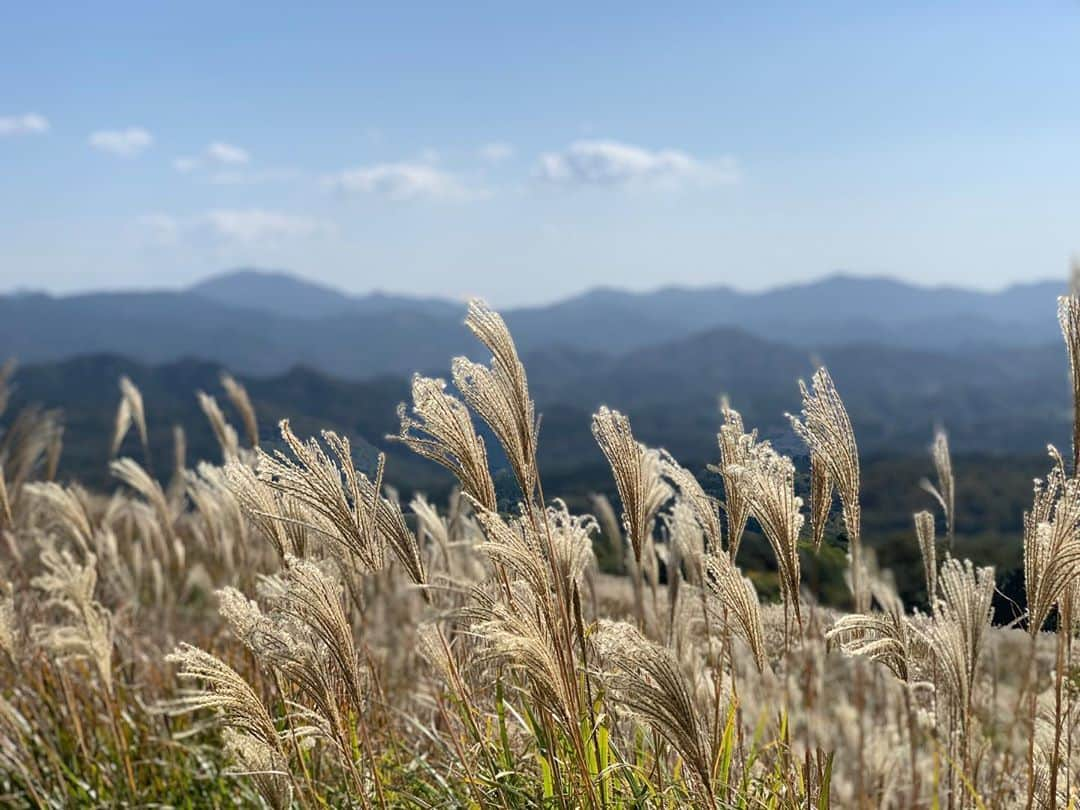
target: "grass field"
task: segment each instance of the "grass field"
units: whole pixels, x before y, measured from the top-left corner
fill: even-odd
[[[809,452],[808,477],[752,431],[730,405],[722,408],[715,462],[724,496],[716,500],[668,453],[639,444],[625,415],[603,407],[593,416],[592,433],[610,464],[619,498],[592,498],[588,514],[574,514],[545,485],[536,459],[541,425],[512,339],[499,315],[474,301],[466,323],[492,357],[489,365],[453,359],[452,384],[417,376],[399,413],[403,445],[454,474],[459,486],[447,503],[403,502],[383,481],[383,462],[357,471],[350,442],[331,432],[308,440],[281,423],[282,451],[260,450],[257,416],[243,387],[226,376],[223,391],[238,419],[234,428],[214,397],[198,393],[225,463],[189,462],[178,431],[171,475],[152,476],[149,454],[111,462],[119,489],[111,494],[56,481],[63,436],[59,414],[33,408],[6,415],[0,442],[0,652],[0,800],[13,807],[354,807],[1063,808],[1078,804],[1077,656],[1072,642],[1080,624],[1080,493],[1075,449],[1065,459],[1052,449],[1023,522],[1024,604],[1013,626],[992,625],[995,570],[954,556],[955,482],[945,433],[934,441],[936,511],[913,515],[908,543],[921,554],[927,609],[905,607],[895,581],[863,541],[858,448],[842,400],[825,368],[802,387],[803,411],[790,419]],[[145,446],[148,420],[138,388],[123,379],[112,445],[115,453],[132,431]],[[777,602],[759,597],[760,571],[741,571],[740,543],[747,528],[767,540]],[[514,509],[500,503],[477,419],[497,438],[521,494]],[[809,561],[844,567],[848,613],[819,604]],[[1080,391],[1080,298],[1064,297],[1059,308],[1075,391]],[[596,558],[624,560],[625,577],[599,573]],[[837,514],[844,530],[823,544],[826,524]]]

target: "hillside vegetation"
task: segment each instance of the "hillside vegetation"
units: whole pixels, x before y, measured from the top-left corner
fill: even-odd
[[[573,452],[567,438],[551,456],[542,449],[550,426],[534,385],[501,316],[473,301],[464,324],[491,356],[489,364],[454,358],[450,384],[432,377],[366,382],[338,401],[334,382],[301,372],[247,385],[197,362],[141,377],[162,413],[115,358],[32,371],[44,391],[50,381],[80,391],[118,490],[61,479],[65,431],[59,413],[13,402],[0,437],[0,580],[0,796],[11,806],[339,807],[1064,808],[1077,803],[1075,635],[1080,611],[1080,419],[1073,419],[1072,452],[1049,451],[1012,548],[971,546],[968,529],[1009,525],[995,492],[1028,472],[1013,466],[975,495],[955,472],[947,434],[938,431],[933,448],[922,508],[886,544],[866,542],[887,487],[913,494],[925,462],[882,468],[860,456],[844,395],[849,379],[819,367],[794,393],[788,421],[801,449],[771,443],[728,401],[693,472],[670,452],[642,443],[637,419],[602,404],[585,420],[614,495],[560,500],[558,454]],[[183,419],[195,401],[216,441],[213,460],[195,461],[181,428],[164,447],[156,431]],[[1074,407],[1080,417],[1080,298],[1059,301]],[[437,502],[393,485],[431,464],[456,483]],[[309,415],[259,428],[291,401],[323,401],[336,431],[318,432]],[[636,366],[642,390],[665,387],[663,351],[643,350]],[[1011,392],[1005,384],[971,393],[1036,407],[1040,391]],[[587,404],[620,392],[599,374],[596,391],[571,378]],[[708,344],[690,352],[704,390],[710,386]],[[106,373],[119,375],[119,403],[91,383]],[[762,371],[751,355],[732,367],[751,381]],[[920,363],[894,368],[916,390]],[[205,390],[209,376],[235,417]],[[1000,578],[993,564],[1011,561],[1016,573]],[[199,387],[197,399],[158,392]],[[360,426],[374,441],[349,441]],[[5,374],[0,405],[12,400]],[[384,430],[396,451],[382,454]]]

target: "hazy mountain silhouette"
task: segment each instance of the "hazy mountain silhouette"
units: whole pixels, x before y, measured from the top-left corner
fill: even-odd
[[[415,311],[437,316],[458,318],[464,310],[464,305],[441,299],[401,296],[377,292],[362,296],[352,296],[334,288],[281,271],[244,268],[226,272],[209,278],[190,287],[188,291],[226,306],[235,308],[260,310],[284,317],[307,319],[316,319],[353,313],[384,313],[397,310]]]
[[[67,296],[20,294],[0,296],[0,354],[29,362],[49,362],[88,353],[114,353],[154,365],[192,356],[219,363],[243,373],[273,376],[299,364],[351,379],[448,367],[451,355],[477,352],[477,344],[462,326],[463,305],[454,301],[378,294],[354,296],[280,272],[241,270],[208,279],[187,290],[95,293]],[[1054,299],[1063,285],[1053,282],[1019,285],[994,293],[953,288],[926,288],[893,280],[834,276],[814,282],[749,294],[726,287],[670,287],[643,293],[599,289],[548,305],[506,310],[504,314],[522,352],[562,348],[578,352],[622,355],[724,327],[810,352],[855,343],[970,354],[993,348],[1029,347],[1058,341]]]
[[[542,415],[541,466],[555,475],[571,475],[582,469],[603,469],[603,460],[590,433],[590,416],[601,402],[630,413],[638,439],[667,448],[686,461],[715,461],[719,395],[726,393],[748,421],[787,453],[803,453],[783,414],[799,410],[797,379],[810,377],[818,361],[826,362],[849,409],[864,455],[924,453],[936,424],[947,425],[955,451],[1039,455],[1048,441],[1067,447],[1071,415],[1064,348],[1057,344],[956,355],[869,344],[828,347],[816,353],[761,339],[737,329],[724,327],[619,355],[551,347],[525,354],[531,389]],[[67,415],[65,464],[80,476],[104,480],[107,446],[118,398],[117,379],[128,374],[143,390],[157,465],[167,471],[173,423],[187,428],[192,458],[217,458],[219,453],[194,395],[200,389],[220,395],[220,364],[187,359],[155,367],[112,355],[96,355],[25,367],[17,373],[13,409],[29,402],[63,409]],[[407,376],[381,376],[357,383],[301,366],[275,376],[242,376],[260,414],[264,439],[274,442],[277,420],[288,415],[298,432],[311,436],[326,426],[350,434],[360,457],[370,459],[377,447],[391,454],[389,480],[428,489],[448,481],[438,471],[384,438],[397,431],[396,404],[409,396]],[[502,466],[496,441],[489,436],[493,465]],[[124,453],[141,455],[131,437]]]

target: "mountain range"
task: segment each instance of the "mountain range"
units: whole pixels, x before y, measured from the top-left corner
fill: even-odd
[[[541,460],[545,475],[573,479],[567,489],[607,479],[606,466],[590,434],[590,416],[601,403],[629,413],[639,440],[666,448],[698,469],[715,460],[719,397],[726,394],[751,425],[791,455],[803,452],[784,415],[799,410],[798,379],[807,379],[822,362],[828,366],[851,414],[862,452],[868,456],[923,455],[936,424],[946,425],[956,452],[1038,456],[1049,441],[1067,447],[1071,414],[1066,356],[1054,315],[1058,283],[1020,285],[997,293],[919,287],[889,280],[836,276],[813,283],[750,294],[726,288],[667,288],[646,294],[599,290],[546,306],[504,311],[522,355],[542,420]],[[397,431],[396,404],[408,398],[408,375],[415,370],[447,377],[451,356],[464,353],[485,361],[484,351],[462,325],[463,303],[380,294],[355,297],[281,273],[237,270],[180,291],[102,293],[57,297],[40,294],[0,295],[0,356],[20,359],[12,408],[34,403],[65,410],[65,466],[78,477],[103,483],[119,377],[127,374],[142,389],[151,426],[152,454],[161,466],[169,455],[172,424],[186,427],[192,458],[216,458],[216,445],[194,398],[197,389],[220,393],[219,376],[225,369],[241,377],[257,405],[267,442],[273,442],[277,419],[288,416],[306,436],[326,427],[348,433],[360,455],[390,454],[389,481],[430,490],[445,482],[438,471],[384,438]],[[489,436],[494,464],[500,465],[496,442]]]
[[[155,365],[192,357],[219,363],[239,373],[264,376],[281,374],[298,365],[348,379],[445,369],[451,355],[474,352],[477,346],[462,325],[464,304],[450,300],[382,294],[355,296],[284,273],[239,269],[179,290],[93,293],[65,296],[25,293],[0,296],[0,353],[29,363],[58,361],[84,354],[108,353]],[[888,279],[835,275],[815,282],[750,293],[727,287],[668,287],[643,293],[598,289],[547,305],[504,310],[504,315],[522,352],[562,352],[603,355],[613,362],[633,352],[726,328],[730,338],[751,337],[794,347],[804,356],[842,345],[871,345],[952,355],[1034,347],[1058,341],[1054,302],[1064,284],[1038,281],[990,293],[953,287],[923,287]]]

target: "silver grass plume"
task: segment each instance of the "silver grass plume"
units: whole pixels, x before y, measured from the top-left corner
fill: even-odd
[[[435,506],[429,502],[423,494],[417,493],[409,503],[409,508],[416,518],[417,526],[417,537],[420,544],[428,543],[435,548],[442,556],[448,572],[452,566],[450,548],[450,528],[446,519],[441,516]]]
[[[185,430],[181,425],[174,425],[173,430],[173,471],[175,476],[181,476],[187,465],[187,442]]]
[[[197,398],[200,406],[209,422],[223,454],[223,458],[226,463],[238,459],[240,450],[238,436],[235,429],[228,421],[214,397],[209,395],[202,391],[197,391]]]
[[[56,608],[70,617],[73,623],[56,625],[38,625],[34,627],[34,635],[37,642],[63,659],[90,659],[107,694],[112,694],[112,666],[113,628],[111,614],[94,597],[97,580],[96,558],[89,554],[85,564],[79,564],[67,550],[61,551],[48,544],[41,551],[40,560],[45,572],[34,578],[31,584],[46,595],[46,606]]]
[[[2,589],[3,594],[0,598],[0,649],[8,658],[10,663],[15,663],[19,658],[20,636],[14,599],[13,587],[10,582],[5,582]]]
[[[482,300],[474,299],[469,302],[465,324],[493,355],[489,367],[457,356],[452,362],[452,378],[468,404],[494,432],[505,452],[526,500],[532,499],[538,483],[536,463],[537,423],[534,404],[529,394],[526,374],[511,336],[502,317],[492,310]]]
[[[827,464],[817,454],[811,454],[810,489],[810,511],[811,529],[815,551],[820,550],[824,537],[827,521],[832,508],[835,490]]]
[[[232,775],[250,777],[260,795],[273,810],[284,810],[292,806],[292,790],[285,758],[280,751],[258,739],[232,728],[227,727],[222,730],[222,739],[225,750],[238,765],[239,770],[226,772]]]
[[[937,476],[937,485],[924,478],[919,485],[935,498],[941,506],[945,517],[949,549],[952,548],[955,532],[955,483],[946,431],[939,427],[935,433],[931,453]]]
[[[891,583],[873,576],[869,585],[873,598],[881,608],[881,612],[847,614],[839,618],[825,634],[826,641],[838,644],[846,656],[863,657],[884,665],[900,680],[913,686],[918,656],[926,652],[926,640],[906,614],[903,604]]]
[[[329,455],[316,439],[302,441],[292,431],[287,419],[280,422],[281,435],[291,455],[276,450],[271,454],[258,450],[258,476],[263,482],[306,507],[309,526],[355,557],[363,573],[371,573],[382,569],[385,564],[385,539],[378,530],[375,517],[381,485],[384,458],[380,454],[374,483],[354,468],[349,440],[326,430],[322,435],[333,456]]]
[[[271,543],[282,561],[288,555],[299,557],[305,556],[307,545],[306,513],[295,499],[279,491],[264,481],[246,464],[234,462],[225,466],[224,473],[228,488],[249,519]]]
[[[477,517],[487,539],[478,547],[493,560],[505,566],[527,584],[539,601],[555,593],[567,598],[575,587],[580,588],[585,571],[593,562],[591,534],[597,528],[592,516],[577,517],[570,515],[564,503],[557,500],[545,512],[547,523],[546,530],[551,539],[550,549],[555,559],[545,562],[548,546],[529,520],[518,518],[508,522],[495,513],[478,513]],[[553,581],[553,574],[559,578]]]
[[[1039,632],[1055,606],[1067,592],[1070,585],[1080,574],[1080,479],[1067,476],[1061,455],[1051,446],[1050,454],[1054,464],[1045,482],[1036,479],[1032,509],[1024,514],[1024,563],[1025,589],[1028,607],[1028,631],[1034,635]]]
[[[1080,472],[1080,299],[1075,292],[1067,296],[1061,296],[1058,300],[1058,317],[1068,354],[1070,377],[1073,399],[1073,474]]]
[[[185,558],[183,546],[176,538],[174,526],[177,517],[160,484],[142,467],[131,458],[123,458],[111,462],[109,466],[112,474],[144,497],[153,509],[161,529],[172,543],[177,563],[182,565]]]
[[[758,595],[751,580],[743,576],[730,557],[724,554],[709,554],[702,557],[702,563],[705,583],[735,620],[734,625],[738,634],[747,644],[752,652],[758,672],[764,672],[768,665],[766,657],[765,638]]]
[[[544,603],[547,597],[537,595],[532,585],[520,580],[511,584],[512,604],[496,601],[478,588],[473,589],[471,606],[464,610],[465,617],[473,620],[471,629],[484,643],[476,655],[479,662],[501,665],[517,671],[527,680],[531,697],[554,716],[567,728],[578,721],[578,682],[566,678],[556,638],[559,630],[552,624],[555,620]]]
[[[312,562],[290,557],[282,574],[283,590],[273,604],[276,610],[309,630],[316,645],[327,653],[354,709],[361,712],[365,702],[365,684],[360,676],[361,668],[353,636],[353,631],[343,608],[340,584],[319,566]]]
[[[494,512],[497,507],[496,494],[488,463],[485,444],[476,431],[469,411],[461,401],[447,393],[445,381],[417,375],[412,378],[412,402],[411,413],[404,402],[397,407],[401,425],[399,435],[387,437],[399,440],[417,454],[439,464],[452,472],[460,482],[464,491],[483,509]]]
[[[558,578],[557,586],[564,589],[566,597],[571,598],[574,588],[580,591],[586,572],[596,564],[593,548],[592,537],[598,530],[598,525],[591,515],[576,516],[571,514],[566,504],[560,499],[554,499],[551,505],[544,511],[551,540],[550,548],[554,558],[553,570]]]
[[[935,605],[935,615],[927,633],[931,649],[934,653],[946,687],[966,724],[970,717],[972,697],[985,636],[990,624],[995,581],[993,567],[975,568],[969,560],[960,561],[948,556],[941,566],[938,578],[940,596]]]
[[[271,455],[258,448],[258,476],[262,481],[305,507],[308,519],[305,524],[336,543],[340,549],[354,555],[363,572],[370,574],[385,567],[385,549],[389,546],[414,583],[426,583],[426,570],[415,537],[407,525],[399,503],[381,495],[385,456],[379,453],[374,481],[355,469],[349,440],[331,431],[323,431],[322,437],[333,456],[329,456],[317,440],[301,441],[291,430],[287,419],[280,423],[281,435],[291,453],[291,457],[277,450]]]
[[[729,555],[733,560],[736,555],[750,514],[750,506],[739,489],[733,470],[746,464],[751,450],[757,441],[757,431],[746,434],[741,414],[730,406],[725,398],[721,403],[721,411],[724,421],[718,434],[718,439],[721,461],[720,465],[710,465],[709,469],[720,474],[724,485],[724,508],[727,516]]]
[[[670,509],[661,518],[668,541],[668,555],[667,566],[669,587],[676,588],[681,576],[675,576],[676,572],[682,573],[688,582],[696,587],[700,587],[702,583],[700,560],[706,553],[706,549],[709,545],[706,539],[706,533],[702,528],[692,508],[682,496],[676,498]],[[673,611],[675,607],[673,602],[670,606]]]
[[[302,717],[308,725],[303,736],[317,736],[329,741],[347,762],[352,749],[349,714],[363,712],[367,701],[367,680],[357,658],[351,628],[340,605],[340,581],[327,568],[308,561],[289,560],[290,565],[277,575],[261,578],[260,591],[270,606],[266,614],[232,587],[218,592],[221,613],[237,636],[263,664],[272,667],[292,682],[312,703],[311,707],[293,706],[297,717]]]
[[[647,537],[651,537],[654,520],[660,509],[673,493],[671,487],[663,480],[660,454],[637,442],[633,436],[629,419],[624,415],[603,405],[592,418],[592,432],[611,467],[623,508],[622,518],[637,565],[642,564],[642,551]]]
[[[179,666],[178,676],[181,680],[198,681],[201,685],[182,697],[165,705],[171,713],[181,714],[202,710],[212,710],[219,714],[224,725],[257,740],[281,754],[279,733],[265,706],[248,683],[235,670],[215,656],[183,641],[165,660]]]
[[[609,686],[617,702],[667,740],[682,758],[712,803],[711,768],[712,757],[706,728],[697,711],[692,694],[671,651],[645,638],[637,629],[626,623],[602,620],[597,623],[594,642],[607,669],[605,681]]]
[[[923,564],[926,583],[926,591],[931,607],[934,603],[937,591],[937,566],[935,524],[934,515],[927,511],[920,511],[914,515],[915,530]]]
[[[126,375],[120,377],[119,384],[121,395],[121,399],[117,409],[112,440],[110,450],[110,456],[115,456],[133,424],[136,428],[145,457],[149,458],[149,441],[143,399],[140,391]]]
[[[388,496],[378,498],[375,517],[377,529],[386,539],[393,553],[406,572],[412,582],[417,585],[425,585],[427,581],[427,572],[424,557],[421,552],[417,538],[408,526],[396,493],[392,493],[388,487]]]
[[[721,525],[716,500],[706,493],[696,478],[687,470],[678,464],[670,454],[661,450],[661,467],[663,474],[677,489],[681,499],[691,510],[704,535],[706,550],[712,553],[719,553],[723,547]]]
[[[0,436],[0,463],[11,502],[17,501],[23,484],[36,477],[48,480],[53,479],[62,444],[63,428],[58,410],[42,410],[32,405],[20,410]]]
[[[78,485],[65,487],[53,482],[35,482],[26,485],[24,490],[33,500],[43,513],[44,525],[55,531],[61,536],[73,541],[84,558],[93,551],[95,543],[95,527],[90,511],[90,494]]]
[[[258,424],[255,410],[245,387],[227,373],[221,373],[221,383],[229,399],[241,417],[250,446],[255,449],[259,444],[259,437]]]
[[[608,545],[608,550],[611,559],[617,560],[621,564],[625,555],[622,532],[617,516],[609,498],[605,495],[593,493],[589,497],[593,513],[601,530],[602,534]]]
[[[771,546],[777,561],[781,592],[785,605],[794,609],[797,620],[801,623],[799,591],[801,575],[798,547],[798,539],[804,520],[801,510],[802,500],[794,494],[794,467],[790,459],[777,453],[766,441],[754,446],[744,465],[733,468],[738,486],[749,503],[753,514]]]
[[[788,415],[794,431],[805,441],[816,461],[824,466],[832,483],[839,493],[843,518],[851,549],[853,572],[852,580],[857,612],[864,612],[870,599],[865,587],[860,550],[861,541],[860,468],[857,447],[850,419],[828,371],[822,366],[813,376],[811,389],[803,381],[799,383],[803,401],[802,418]]]

